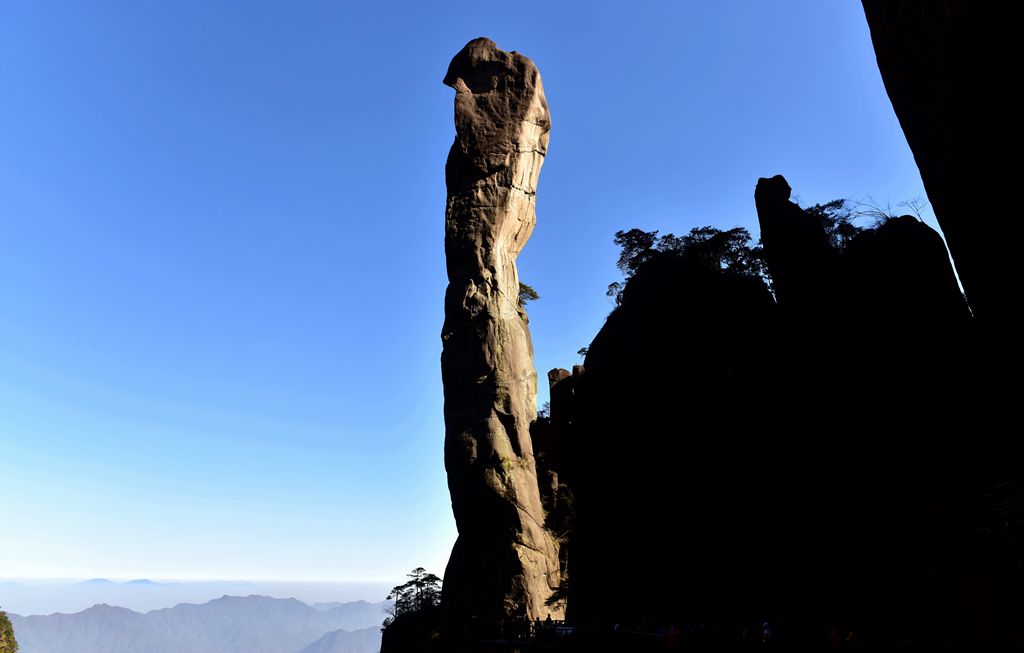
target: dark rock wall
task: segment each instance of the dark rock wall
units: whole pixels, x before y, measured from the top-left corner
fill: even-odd
[[[772,376],[775,305],[766,287],[757,280],[724,276],[684,261],[664,259],[640,268],[627,286],[622,302],[589,347],[584,372],[576,384],[577,421],[572,443],[573,489],[576,494],[577,526],[569,568],[571,578],[569,608],[573,619],[582,622],[661,623],[685,613],[694,619],[755,601],[756,590],[739,586],[737,576],[751,576],[760,580],[774,551],[757,550],[751,531],[761,526],[765,507],[779,503],[767,495],[779,489],[770,477],[780,471],[760,465],[758,459],[779,444],[774,427],[773,384],[764,382]]]
[[[946,558],[951,578],[962,586],[961,596],[976,595],[980,600],[965,600],[961,612],[972,615],[965,629],[1006,639],[1024,637],[1020,595],[1024,521],[1024,457],[1021,445],[1024,421],[1020,410],[1024,359],[1024,271],[1019,250],[1024,234],[1020,208],[1013,200],[1018,187],[1015,161],[1021,140],[1021,124],[1012,81],[1018,76],[1017,16],[1016,5],[955,0],[863,0],[881,77],[916,160],[937,219],[943,230],[973,312],[968,347],[957,353],[953,337],[944,348],[961,372],[949,381],[955,387],[941,413],[956,405],[968,413],[957,432],[969,455],[963,489],[954,493],[974,522],[973,535],[966,545],[972,554]]]
[[[1012,81],[1019,75],[1016,13],[1013,5],[955,0],[914,1],[906,0],[863,0],[882,79],[918,165],[929,198],[949,246],[972,308],[993,347],[985,354],[1004,362],[1004,368],[994,361],[991,368],[1013,387],[1012,398],[1020,399],[1024,301],[1019,245],[1024,239],[1020,205],[1013,201],[1019,186],[1016,161],[1021,140],[1021,122]]]
[[[789,184],[780,176],[759,181],[755,198],[776,299],[760,281],[661,257],[640,268],[627,285],[622,302],[590,346],[583,375],[575,383],[572,463],[577,520],[570,561],[570,618],[579,622],[739,624],[775,618],[822,633],[826,623],[844,623],[875,639],[939,637],[961,642],[984,640],[985,614],[991,626],[1013,612],[976,551],[995,540],[976,537],[986,511],[989,453],[969,440],[986,405],[971,385],[982,371],[974,352],[978,335],[939,235],[914,217],[895,218],[857,236],[841,251],[831,246],[822,225],[789,200]]]

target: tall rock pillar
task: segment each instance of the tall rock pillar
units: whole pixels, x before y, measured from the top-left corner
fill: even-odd
[[[537,381],[527,315],[518,300],[519,280],[515,260],[535,228],[535,191],[547,147],[550,119],[539,72],[531,60],[515,52],[503,52],[489,39],[481,38],[469,42],[453,59],[443,83],[455,89],[456,136],[446,164],[447,201],[445,246],[449,284],[446,292],[441,363],[445,402],[445,461],[453,509],[459,534],[445,573],[442,603],[448,624],[530,617],[561,616],[544,604],[559,582],[558,547],[545,528],[529,425],[535,420]]]

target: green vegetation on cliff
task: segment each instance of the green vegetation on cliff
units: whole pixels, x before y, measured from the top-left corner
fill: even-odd
[[[685,258],[735,276],[761,278],[771,289],[772,281],[765,258],[763,243],[754,241],[748,230],[741,227],[724,230],[709,226],[691,228],[689,233],[680,237],[670,233],[659,236],[659,231],[647,232],[637,228],[616,231],[613,242],[622,249],[616,265],[623,274],[624,280],[609,284],[607,295],[614,298],[620,305],[625,285],[641,266],[658,258]],[[864,230],[854,224],[853,220],[866,217],[873,218],[880,224],[893,216],[873,204],[861,203],[858,210],[851,209],[849,200],[837,199],[805,209],[821,226],[831,245],[840,251]],[[915,208],[920,205],[912,201],[900,204]]]
[[[14,636],[13,627],[5,612],[0,611],[0,653],[16,653],[19,648]]]

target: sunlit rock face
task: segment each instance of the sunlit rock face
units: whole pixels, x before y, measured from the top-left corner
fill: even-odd
[[[453,59],[443,83],[455,89],[455,139],[446,164],[447,203],[445,244],[448,276],[441,362],[445,399],[445,460],[452,503],[459,534],[445,574],[442,602],[447,623],[455,624],[526,616],[532,619],[561,615],[544,604],[559,583],[558,547],[545,528],[529,425],[536,419],[537,380],[527,316],[518,300],[519,282],[516,259],[534,229],[537,181],[548,145],[550,119],[539,72],[533,62],[519,53],[501,51],[492,41],[482,38],[470,42]]]

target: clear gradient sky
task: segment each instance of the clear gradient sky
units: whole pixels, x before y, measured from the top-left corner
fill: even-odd
[[[0,14],[0,576],[193,579],[396,580],[417,564],[441,573],[455,534],[444,475],[440,338],[445,280],[443,254],[444,162],[453,137],[451,90],[440,84],[450,59],[470,38],[485,35],[536,60],[552,112],[551,148],[539,184],[538,227],[520,259],[521,276],[543,297],[530,307],[538,370],[574,364],[611,309],[604,288],[616,278],[613,231],[635,226],[679,233],[703,224],[757,228],[752,193],[758,177],[785,173],[803,204],[871,194],[884,204],[924,195],[921,180],[880,81],[860,3],[854,0],[787,2],[551,2],[444,2],[3,0]]]

